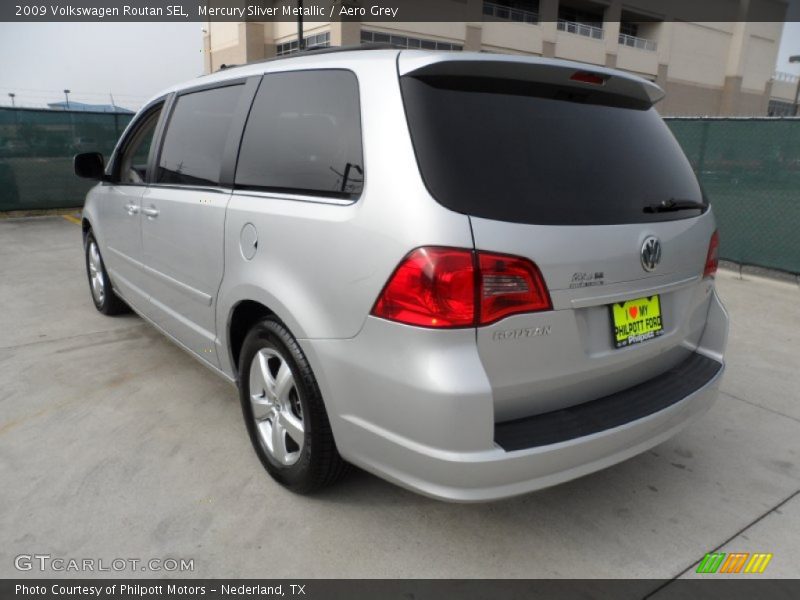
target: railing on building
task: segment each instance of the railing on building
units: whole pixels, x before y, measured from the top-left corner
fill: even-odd
[[[559,19],[557,23],[558,30],[591,38],[601,40],[604,38],[604,30],[600,27],[585,24],[576,22]]]
[[[619,35],[619,44],[622,45],[639,49],[653,52],[657,50],[657,42],[647,39],[627,34],[621,33]]]
[[[483,2],[483,14],[490,17],[503,20],[533,24],[539,23],[539,15],[535,12],[501,5],[490,2]]]
[[[800,76],[796,75],[792,73],[778,71],[774,73],[773,79],[777,81],[781,81],[791,83],[796,83],[800,80]]]

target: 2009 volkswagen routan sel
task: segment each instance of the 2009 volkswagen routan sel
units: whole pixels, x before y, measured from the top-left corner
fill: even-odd
[[[271,476],[294,491],[307,492],[333,482],[352,463],[396,483],[437,498],[466,501],[501,498],[556,484],[612,465],[664,441],[711,406],[722,371],[728,319],[714,289],[718,241],[713,213],[684,154],[653,106],[664,94],[655,84],[623,72],[564,61],[483,54],[371,49],[312,53],[228,69],[167,90],[146,105],[127,128],[106,166],[98,153],[76,156],[76,173],[101,180],[88,194],[83,214],[86,261],[93,302],[105,315],[131,308],[220,375],[238,385],[245,421],[256,453]]]

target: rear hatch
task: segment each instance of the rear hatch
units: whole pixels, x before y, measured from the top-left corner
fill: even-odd
[[[527,257],[537,265],[549,290],[553,310],[515,315],[476,330],[479,352],[493,389],[496,421],[500,422],[560,409],[611,394],[657,376],[689,357],[703,332],[712,284],[702,276],[714,225],[710,208],[683,152],[652,105],[664,94],[653,83],[617,72],[569,62],[473,55],[443,59],[403,52],[398,66],[409,125],[422,176],[431,195],[446,208],[469,215],[476,250]]]

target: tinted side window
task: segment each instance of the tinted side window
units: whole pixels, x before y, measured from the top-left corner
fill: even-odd
[[[157,179],[158,183],[201,185],[218,185],[224,149],[231,121],[243,86],[235,85],[186,94],[179,97],[168,124],[159,161]]]
[[[137,144],[132,154],[134,170],[140,171],[140,175],[144,176],[144,168],[147,164],[150,149],[153,140],[156,124],[158,119],[158,115],[154,115],[154,117],[147,125],[145,129],[142,133],[142,137],[137,140]]]
[[[268,74],[263,78],[249,116],[241,146],[236,176],[236,187],[353,198],[360,196],[364,181],[358,84],[355,74],[342,70],[317,70],[300,72]]]
[[[156,126],[164,104],[160,104],[139,117],[124,142],[122,148],[117,167],[116,178],[120,183],[131,184],[144,184],[147,179],[147,171],[149,155]]]

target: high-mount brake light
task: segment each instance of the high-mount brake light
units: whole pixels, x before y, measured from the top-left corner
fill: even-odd
[[[608,77],[593,73],[585,71],[579,71],[570,76],[570,80],[585,83],[596,85],[604,85]]]

